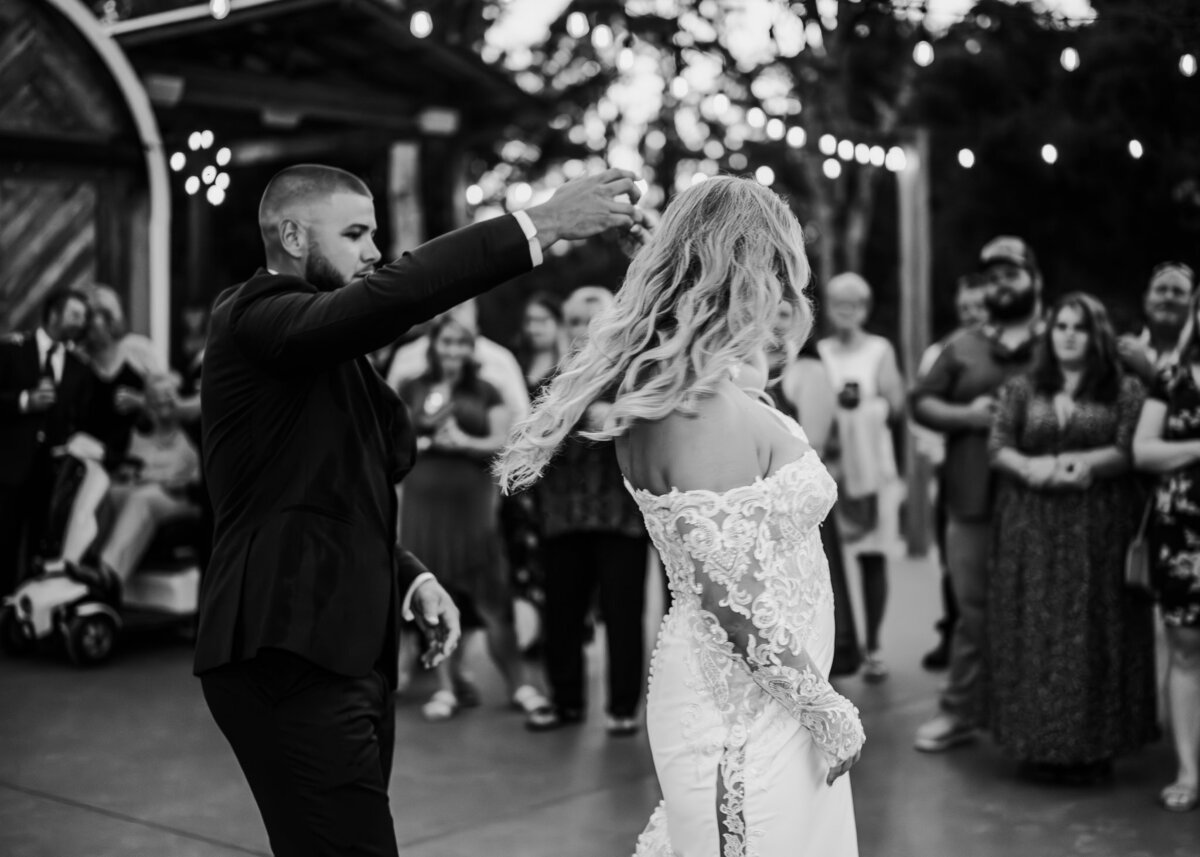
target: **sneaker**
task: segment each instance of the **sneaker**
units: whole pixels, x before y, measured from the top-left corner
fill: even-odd
[[[606,721],[606,728],[609,735],[615,737],[624,737],[631,736],[637,733],[640,727],[638,720],[634,717],[620,717],[608,715]]]
[[[889,675],[889,670],[877,653],[868,653],[864,659],[862,669],[862,675],[865,682],[870,683],[880,683],[887,679]]]
[[[953,715],[944,712],[939,714],[918,729],[914,743],[915,749],[924,752],[941,752],[972,741],[976,738],[976,731],[974,727]]]
[[[578,709],[557,708],[551,704],[528,712],[525,723],[525,728],[530,731],[537,732],[552,731],[565,726],[579,724],[584,720],[584,712]]]

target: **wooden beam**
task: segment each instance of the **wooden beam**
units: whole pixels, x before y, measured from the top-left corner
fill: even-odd
[[[294,12],[317,6],[331,5],[338,0],[237,0],[228,16],[221,20],[213,19],[208,1],[100,26],[125,48],[162,41],[215,29],[240,26],[252,21]]]
[[[143,159],[143,154],[136,141],[121,141],[108,136],[83,136],[22,134],[5,131],[0,134],[0,161],[10,166],[17,162],[51,163],[90,167],[123,168],[138,167]]]
[[[931,245],[929,171],[929,130],[918,127],[911,143],[905,146],[908,166],[897,174],[900,231],[901,355],[909,388],[915,383],[917,368],[930,339]],[[907,485],[905,533],[909,556],[924,556],[928,551],[933,530],[929,490],[933,475],[931,462],[918,453],[914,433],[906,430],[906,481]]]
[[[153,66],[142,69],[143,81],[151,93],[171,91],[173,87],[162,84],[173,81],[183,81],[171,103],[160,102],[159,107],[193,106],[245,111],[348,122],[383,128],[410,129],[420,108],[412,100],[356,87],[339,86],[247,72],[233,72],[196,66],[180,65],[176,66]]]

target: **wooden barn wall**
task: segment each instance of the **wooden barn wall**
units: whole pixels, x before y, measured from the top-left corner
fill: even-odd
[[[81,35],[40,0],[0,0],[0,332],[36,325],[42,301],[53,289],[106,281],[123,294],[128,306],[134,216],[145,216],[144,208],[136,204],[135,182],[140,175],[140,150],[127,112],[108,72]]]

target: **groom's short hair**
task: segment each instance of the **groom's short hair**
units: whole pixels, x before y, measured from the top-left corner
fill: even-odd
[[[276,174],[268,183],[260,202],[258,220],[264,239],[268,239],[273,233],[280,219],[286,211],[297,206],[325,199],[337,193],[348,193],[374,198],[367,186],[358,176],[339,168],[317,164],[301,164],[288,167]]]

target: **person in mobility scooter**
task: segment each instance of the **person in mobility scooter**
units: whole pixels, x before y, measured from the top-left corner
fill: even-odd
[[[73,662],[82,665],[100,663],[112,653],[118,628],[132,617],[137,623],[193,621],[200,575],[194,551],[189,549],[199,517],[199,461],[197,451],[176,419],[176,392],[173,380],[162,376],[147,381],[144,413],[150,422],[133,433],[125,460],[108,472],[100,464],[98,451],[76,443],[60,465],[47,531],[63,534],[49,560],[41,563],[41,573],[21,586],[0,615],[3,628],[0,637],[10,651],[28,650],[40,639],[59,633]]]

